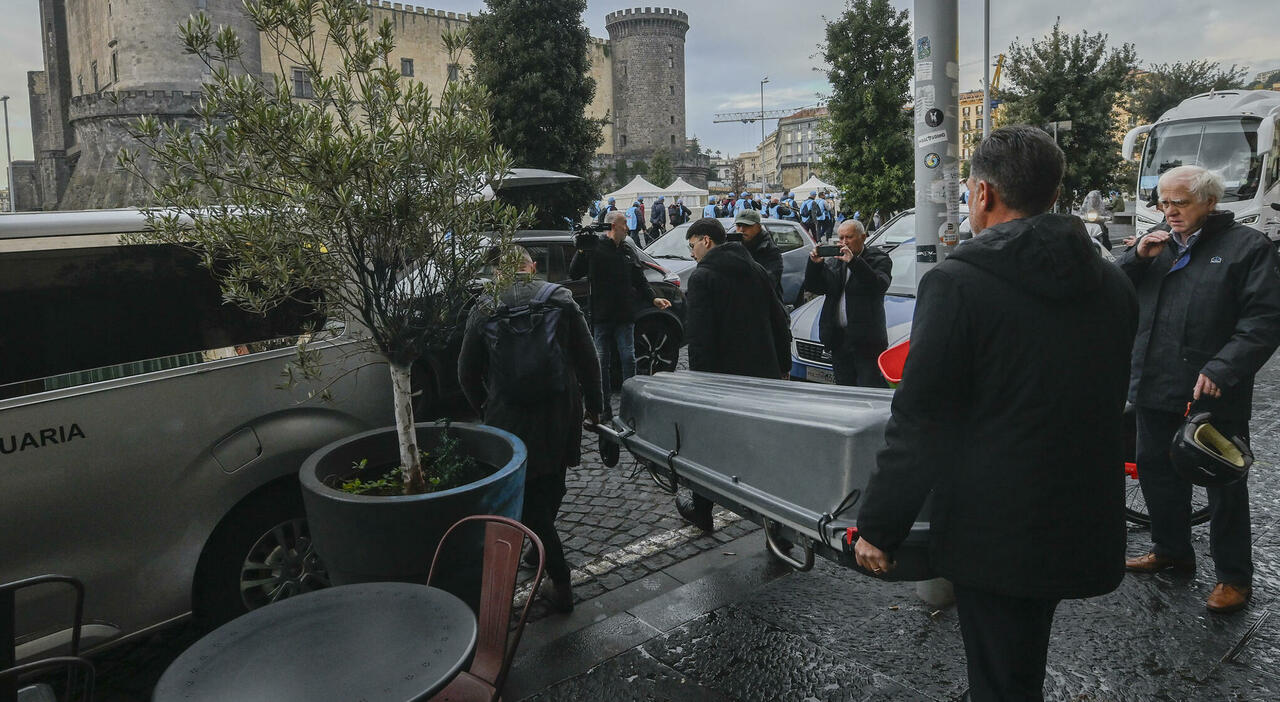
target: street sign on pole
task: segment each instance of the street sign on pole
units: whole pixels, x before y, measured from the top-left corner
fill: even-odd
[[[914,130],[915,152],[916,268],[917,282],[958,243],[959,169],[959,130],[956,99],[958,83],[958,19],[957,0],[914,0]]]

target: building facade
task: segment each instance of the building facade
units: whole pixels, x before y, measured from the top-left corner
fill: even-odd
[[[806,181],[816,173],[821,176],[822,162],[827,150],[828,141],[821,124],[830,117],[827,107],[805,108],[779,120],[776,142],[777,151],[775,181],[786,191]]]
[[[242,70],[266,80],[285,80],[296,97],[305,97],[311,86],[300,66],[258,31],[243,11],[243,0],[39,0],[44,41],[44,70],[29,74],[36,159],[29,162],[15,162],[15,192],[20,209],[82,209],[133,205],[145,200],[143,185],[115,165],[119,150],[134,143],[128,128],[142,115],[155,115],[164,123],[194,123],[202,85],[211,77],[205,65],[182,51],[177,27],[194,13],[206,13],[213,24],[230,26],[244,41]],[[616,158],[648,159],[661,147],[670,152],[677,173],[696,185],[706,183],[708,159],[686,150],[685,122],[684,37],[689,27],[687,13],[665,8],[643,8],[610,13],[605,20],[610,40],[592,38],[588,48],[597,92],[585,115],[592,118],[610,118],[596,157],[601,170],[606,170]],[[405,80],[422,81],[434,95],[472,64],[469,54],[451,62],[442,39],[445,32],[465,28],[471,19],[468,15],[376,0],[364,0],[371,8],[374,25],[390,19],[396,31],[395,56]]]

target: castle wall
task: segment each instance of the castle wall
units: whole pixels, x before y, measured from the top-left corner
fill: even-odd
[[[107,90],[195,90],[206,79],[207,69],[196,57],[183,53],[178,27],[197,12],[207,14],[214,26],[231,26],[241,38],[256,38],[257,32],[243,10],[243,0],[164,0],[158,3],[139,0],[66,0],[72,91],[76,96]],[[259,43],[254,40],[245,40],[243,59],[247,72],[257,74],[260,70]]]

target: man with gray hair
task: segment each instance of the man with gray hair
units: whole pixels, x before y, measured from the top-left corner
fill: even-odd
[[[1168,453],[1172,439],[1183,423],[1189,401],[1212,412],[1214,426],[1225,434],[1247,438],[1254,377],[1280,344],[1280,278],[1275,251],[1262,233],[1235,222],[1231,211],[1215,209],[1224,192],[1220,177],[1199,166],[1180,166],[1165,172],[1158,181],[1159,206],[1166,221],[1136,241],[1117,260],[1138,289],[1140,312],[1128,400],[1136,407],[1138,477],[1151,519],[1151,552],[1126,560],[1128,571],[1147,574],[1165,570],[1186,575],[1196,572],[1190,529],[1191,484],[1175,472]],[[1207,487],[1210,507],[1210,541],[1217,583],[1207,599],[1208,610],[1227,614],[1243,608],[1250,598],[1253,571],[1247,483],[1242,480],[1225,487]]]
[[[862,498],[855,554],[859,566],[876,575],[893,569],[892,554],[903,542],[932,491],[930,562],[936,573],[952,580],[968,666],[969,696],[973,701],[1041,700],[1053,614],[1060,599],[1091,597],[1112,591],[1122,582],[1125,546],[1122,417],[1137,310],[1134,289],[1119,269],[1097,256],[1080,219],[1048,212],[1057,197],[1065,163],[1062,152],[1043,130],[1021,124],[994,130],[971,156],[970,211],[976,236],[925,275],[918,289],[910,349],[876,466]]]

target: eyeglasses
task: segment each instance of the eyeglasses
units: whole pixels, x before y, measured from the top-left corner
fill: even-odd
[[[1172,200],[1168,199],[1161,199],[1157,201],[1158,209],[1163,210],[1173,207],[1180,209],[1184,208],[1190,205],[1193,201],[1189,199]]]
[[[705,235],[701,236],[697,236],[691,237],[688,241],[688,247],[691,252],[695,248],[695,244],[705,238]]]

